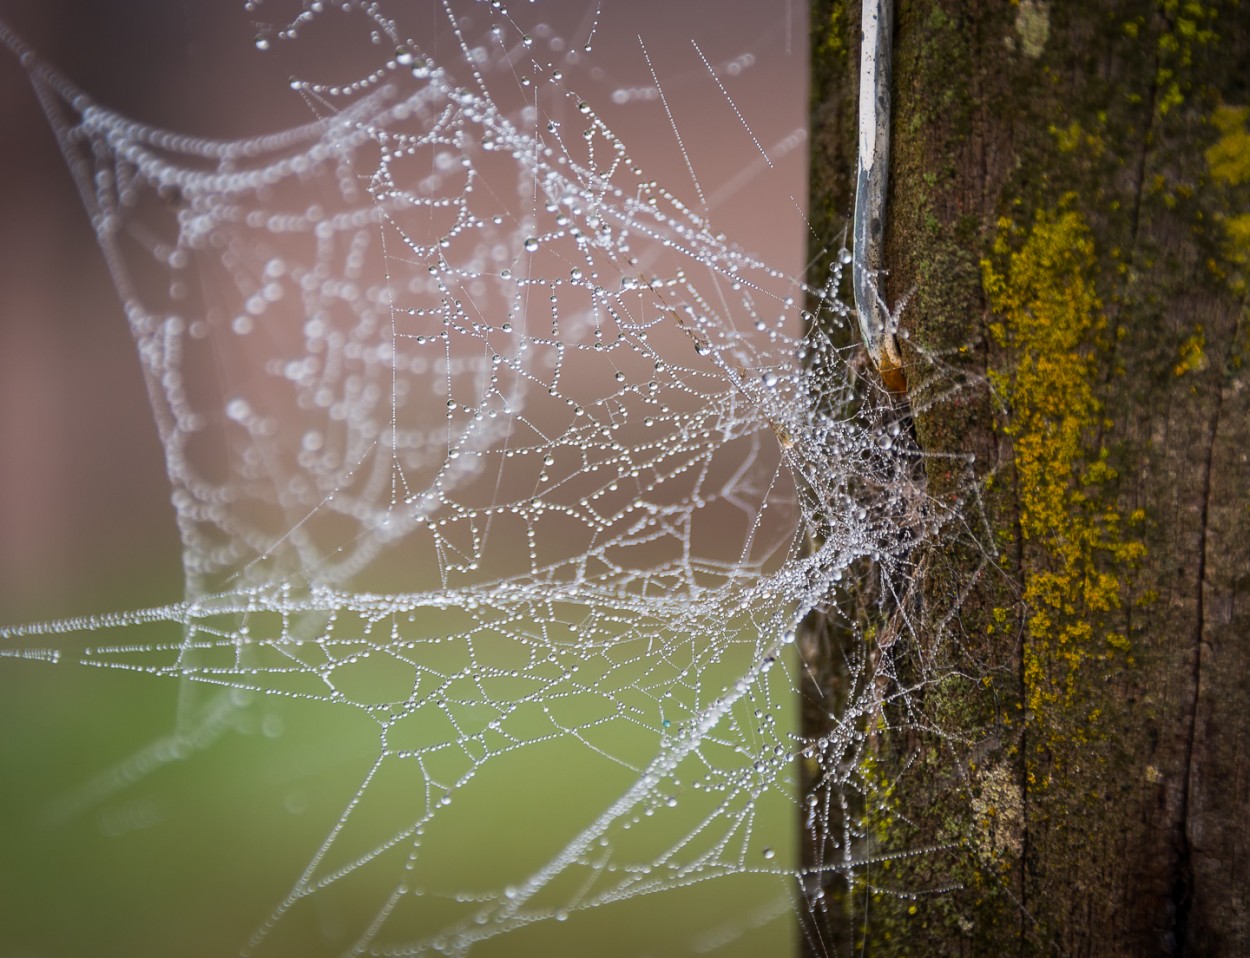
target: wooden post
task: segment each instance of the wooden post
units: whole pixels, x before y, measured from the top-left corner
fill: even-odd
[[[878,954],[1250,955],[1250,447],[1250,84],[1250,9],[1240,2],[899,0],[894,31],[891,175],[884,234],[885,303],[915,292],[899,320],[901,353],[930,495],[961,510],[982,534],[927,545],[921,624],[910,640],[918,657],[949,653],[946,677],[927,686],[918,704],[944,735],[883,734],[878,757],[882,771],[899,775],[888,842],[895,851],[941,846],[878,871],[848,930],[825,941]],[[812,216],[824,247],[836,249],[850,206],[859,32],[858,5],[841,0],[813,3]]]

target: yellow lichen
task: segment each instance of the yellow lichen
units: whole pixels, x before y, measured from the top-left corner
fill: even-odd
[[[817,54],[818,59],[826,63],[834,63],[846,56],[848,52],[844,38],[846,31],[846,8],[844,2],[835,2],[830,5],[828,26],[821,39]]]
[[[1227,281],[1235,293],[1243,294],[1248,286],[1245,267],[1250,266],[1250,211],[1246,207],[1250,200],[1246,188],[1250,180],[1250,107],[1221,104],[1212,112],[1211,122],[1219,134],[1218,139],[1204,152],[1209,176],[1220,191],[1228,212],[1218,212],[1215,217],[1222,227],[1224,235],[1223,251],[1226,263],[1216,263],[1212,271]]]
[[[1052,125],[1048,128],[1048,132],[1055,138],[1056,144],[1060,151],[1066,153],[1072,153],[1083,147],[1094,157],[1100,156],[1105,152],[1106,144],[1101,136],[1085,131],[1079,122],[1074,120],[1066,128]]]
[[[1208,25],[1216,19],[1216,10],[1195,2],[1182,3],[1178,0],[1162,0],[1162,13],[1169,28],[1157,39],[1157,56],[1155,113],[1157,117],[1164,117],[1175,107],[1183,103],[1190,84],[1189,76],[1195,49],[1212,43],[1216,38],[1216,32]]]
[[[1026,638],[1023,659],[1025,722],[1045,731],[1037,745],[1049,748],[1064,736],[1077,743],[1087,740],[1090,711],[1083,723],[1073,717],[1087,662],[1126,652],[1128,641],[1106,622],[1122,602],[1120,572],[1143,555],[1141,544],[1123,536],[1118,511],[1104,502],[1100,488],[1117,477],[1106,449],[1090,448],[1090,440],[1104,416],[1094,389],[1106,319],[1092,279],[1096,262],[1094,243],[1086,222],[1067,197],[1057,213],[1040,213],[1026,232],[1007,219],[1000,222],[992,258],[982,261],[983,285],[996,318],[991,330],[1010,360],[990,378],[1010,409],[1005,431],[1012,441],[1020,511],[1020,529],[1029,549],[1024,576]]]
[[[1205,351],[1205,331],[1200,325],[1194,333],[1181,343],[1178,352],[1178,361],[1173,370],[1174,374],[1179,377],[1191,372],[1200,371],[1206,368],[1208,363]]]
[[[1205,156],[1210,174],[1214,180],[1230,185],[1237,185],[1250,179],[1250,132],[1247,128],[1247,121],[1250,117],[1250,107],[1221,105],[1212,112],[1211,122],[1220,131],[1220,138],[1206,151]]]

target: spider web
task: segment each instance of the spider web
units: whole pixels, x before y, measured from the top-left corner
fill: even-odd
[[[795,636],[811,611],[854,620],[841,586],[871,561],[884,582],[897,579],[914,545],[944,521],[920,489],[903,413],[859,383],[855,355],[829,338],[850,313],[839,299],[845,250],[822,289],[808,288],[715,231],[694,166],[686,199],[651,179],[565,73],[586,52],[492,3],[490,27],[473,35],[447,4],[440,43],[423,46],[374,3],[311,4],[282,21],[251,2],[260,50],[300,43],[326,21],[367,38],[376,67],[348,82],[291,81],[315,118],[298,129],[240,141],[215,141],[157,130],[108,111],[23,50],[23,60],[70,164],[121,297],[147,379],[183,544],[185,600],[158,609],[4,629],[5,653],[171,677],[197,690],[179,716],[183,741],[209,743],[245,693],[324,702],[366,716],[376,729],[376,753],[338,819],[244,949],[268,954],[317,902],[338,896],[351,918],[329,949],[347,954],[468,954],[507,934],[616,903],[744,875],[759,882],[762,916],[823,908],[821,887],[874,861],[869,840],[845,814],[849,794],[865,794],[865,728],[908,692],[870,643],[848,656],[849,692],[827,735],[805,740],[789,713],[804,676]],[[566,768],[568,798],[546,812],[568,820],[559,843],[467,881],[454,863],[467,839],[489,848],[508,843],[497,806],[549,768]],[[778,855],[800,815],[798,761],[816,763],[825,789],[805,810],[807,830],[829,834],[825,858],[806,869]],[[53,636],[123,628],[122,638],[73,652]],[[694,48],[708,84],[746,126],[715,66]],[[669,104],[653,68],[654,85],[617,94]],[[770,154],[751,134],[752,159]]]

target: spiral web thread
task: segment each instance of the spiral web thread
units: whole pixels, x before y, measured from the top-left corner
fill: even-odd
[[[510,930],[622,900],[737,875],[759,878],[762,902],[815,910],[830,872],[853,882],[872,849],[844,808],[874,798],[863,764],[867,727],[912,692],[870,641],[847,660],[851,691],[829,734],[807,742],[788,717],[803,674],[793,645],[800,622],[815,609],[838,618],[843,585],[870,561],[883,582],[898,581],[914,545],[945,522],[914,480],[916,456],[892,402],[857,384],[855,358],[821,331],[846,324],[840,258],[823,291],[806,288],[714,232],[705,212],[647,178],[589,103],[578,98],[541,31],[537,42],[496,2],[490,28],[474,46],[449,9],[441,64],[369,2],[345,5],[379,52],[377,70],[340,87],[293,80],[317,118],[300,129],[244,141],[216,142],[154,130],[101,108],[28,53],[20,51],[71,166],[118,287],[147,378],[184,546],[186,599],[163,608],[3,630],[7,653],[169,676],[204,690],[180,718],[183,742],[210,741],[243,692],[325,701],[369,716],[378,729],[377,757],[323,843],[246,947],[263,955],[287,920],[366,873],[385,872],[390,894],[356,917],[343,953],[460,955]],[[439,833],[467,828],[455,809],[503,788],[542,750],[555,750],[575,780],[620,780],[615,796],[528,869],[455,888],[441,879]],[[805,810],[807,829],[828,834],[826,858],[805,872],[774,853],[799,817],[796,762],[817,763],[825,797]],[[157,640],[98,644],[70,656],[56,634],[165,626]],[[326,12],[316,2],[258,34],[258,47],[294,41]],[[403,793],[401,818],[371,810],[377,792]],[[702,51],[696,51],[739,120],[743,119]]]

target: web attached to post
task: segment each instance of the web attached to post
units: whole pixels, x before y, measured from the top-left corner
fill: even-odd
[[[261,955],[317,900],[351,894],[362,874],[388,891],[353,915],[335,949],[347,954],[461,954],[538,922],[733,876],[757,876],[764,910],[818,911],[831,874],[849,885],[873,858],[871,837],[846,809],[876,800],[866,765],[873,722],[930,678],[895,675],[891,651],[868,636],[846,655],[847,694],[826,735],[805,738],[791,717],[806,665],[794,648],[801,623],[814,610],[854,625],[842,586],[870,563],[883,582],[898,580],[917,544],[942,529],[945,513],[925,497],[903,412],[859,381],[855,351],[834,344],[827,330],[846,323],[841,256],[822,290],[783,274],[714,230],[699,188],[687,201],[650,178],[576,88],[547,33],[526,31],[498,1],[485,33],[469,36],[449,6],[438,52],[420,45],[372,2],[306,3],[291,21],[261,25],[257,46],[293,44],[330,16],[361,30],[377,54],[375,69],[346,84],[293,79],[315,118],[299,129],[243,141],[211,141],[149,128],[104,109],[29,55],[25,61],[76,177],[122,298],[151,392],[184,548],[186,599],[161,609],[5,630],[5,644],[27,655],[71,659],[54,634],[142,626],[160,639],[101,641],[75,657],[85,664],[176,678],[205,688],[200,721],[239,690],[332,703],[376,723],[377,753],[342,814],[245,948]],[[540,857],[461,883],[447,864],[534,770],[558,767],[577,782],[607,783],[612,795],[588,813],[570,814],[562,838]],[[777,856],[797,821],[822,838],[820,859],[804,866]],[[824,784],[801,812],[799,762]],[[712,64],[696,49],[731,117],[742,118]]]

